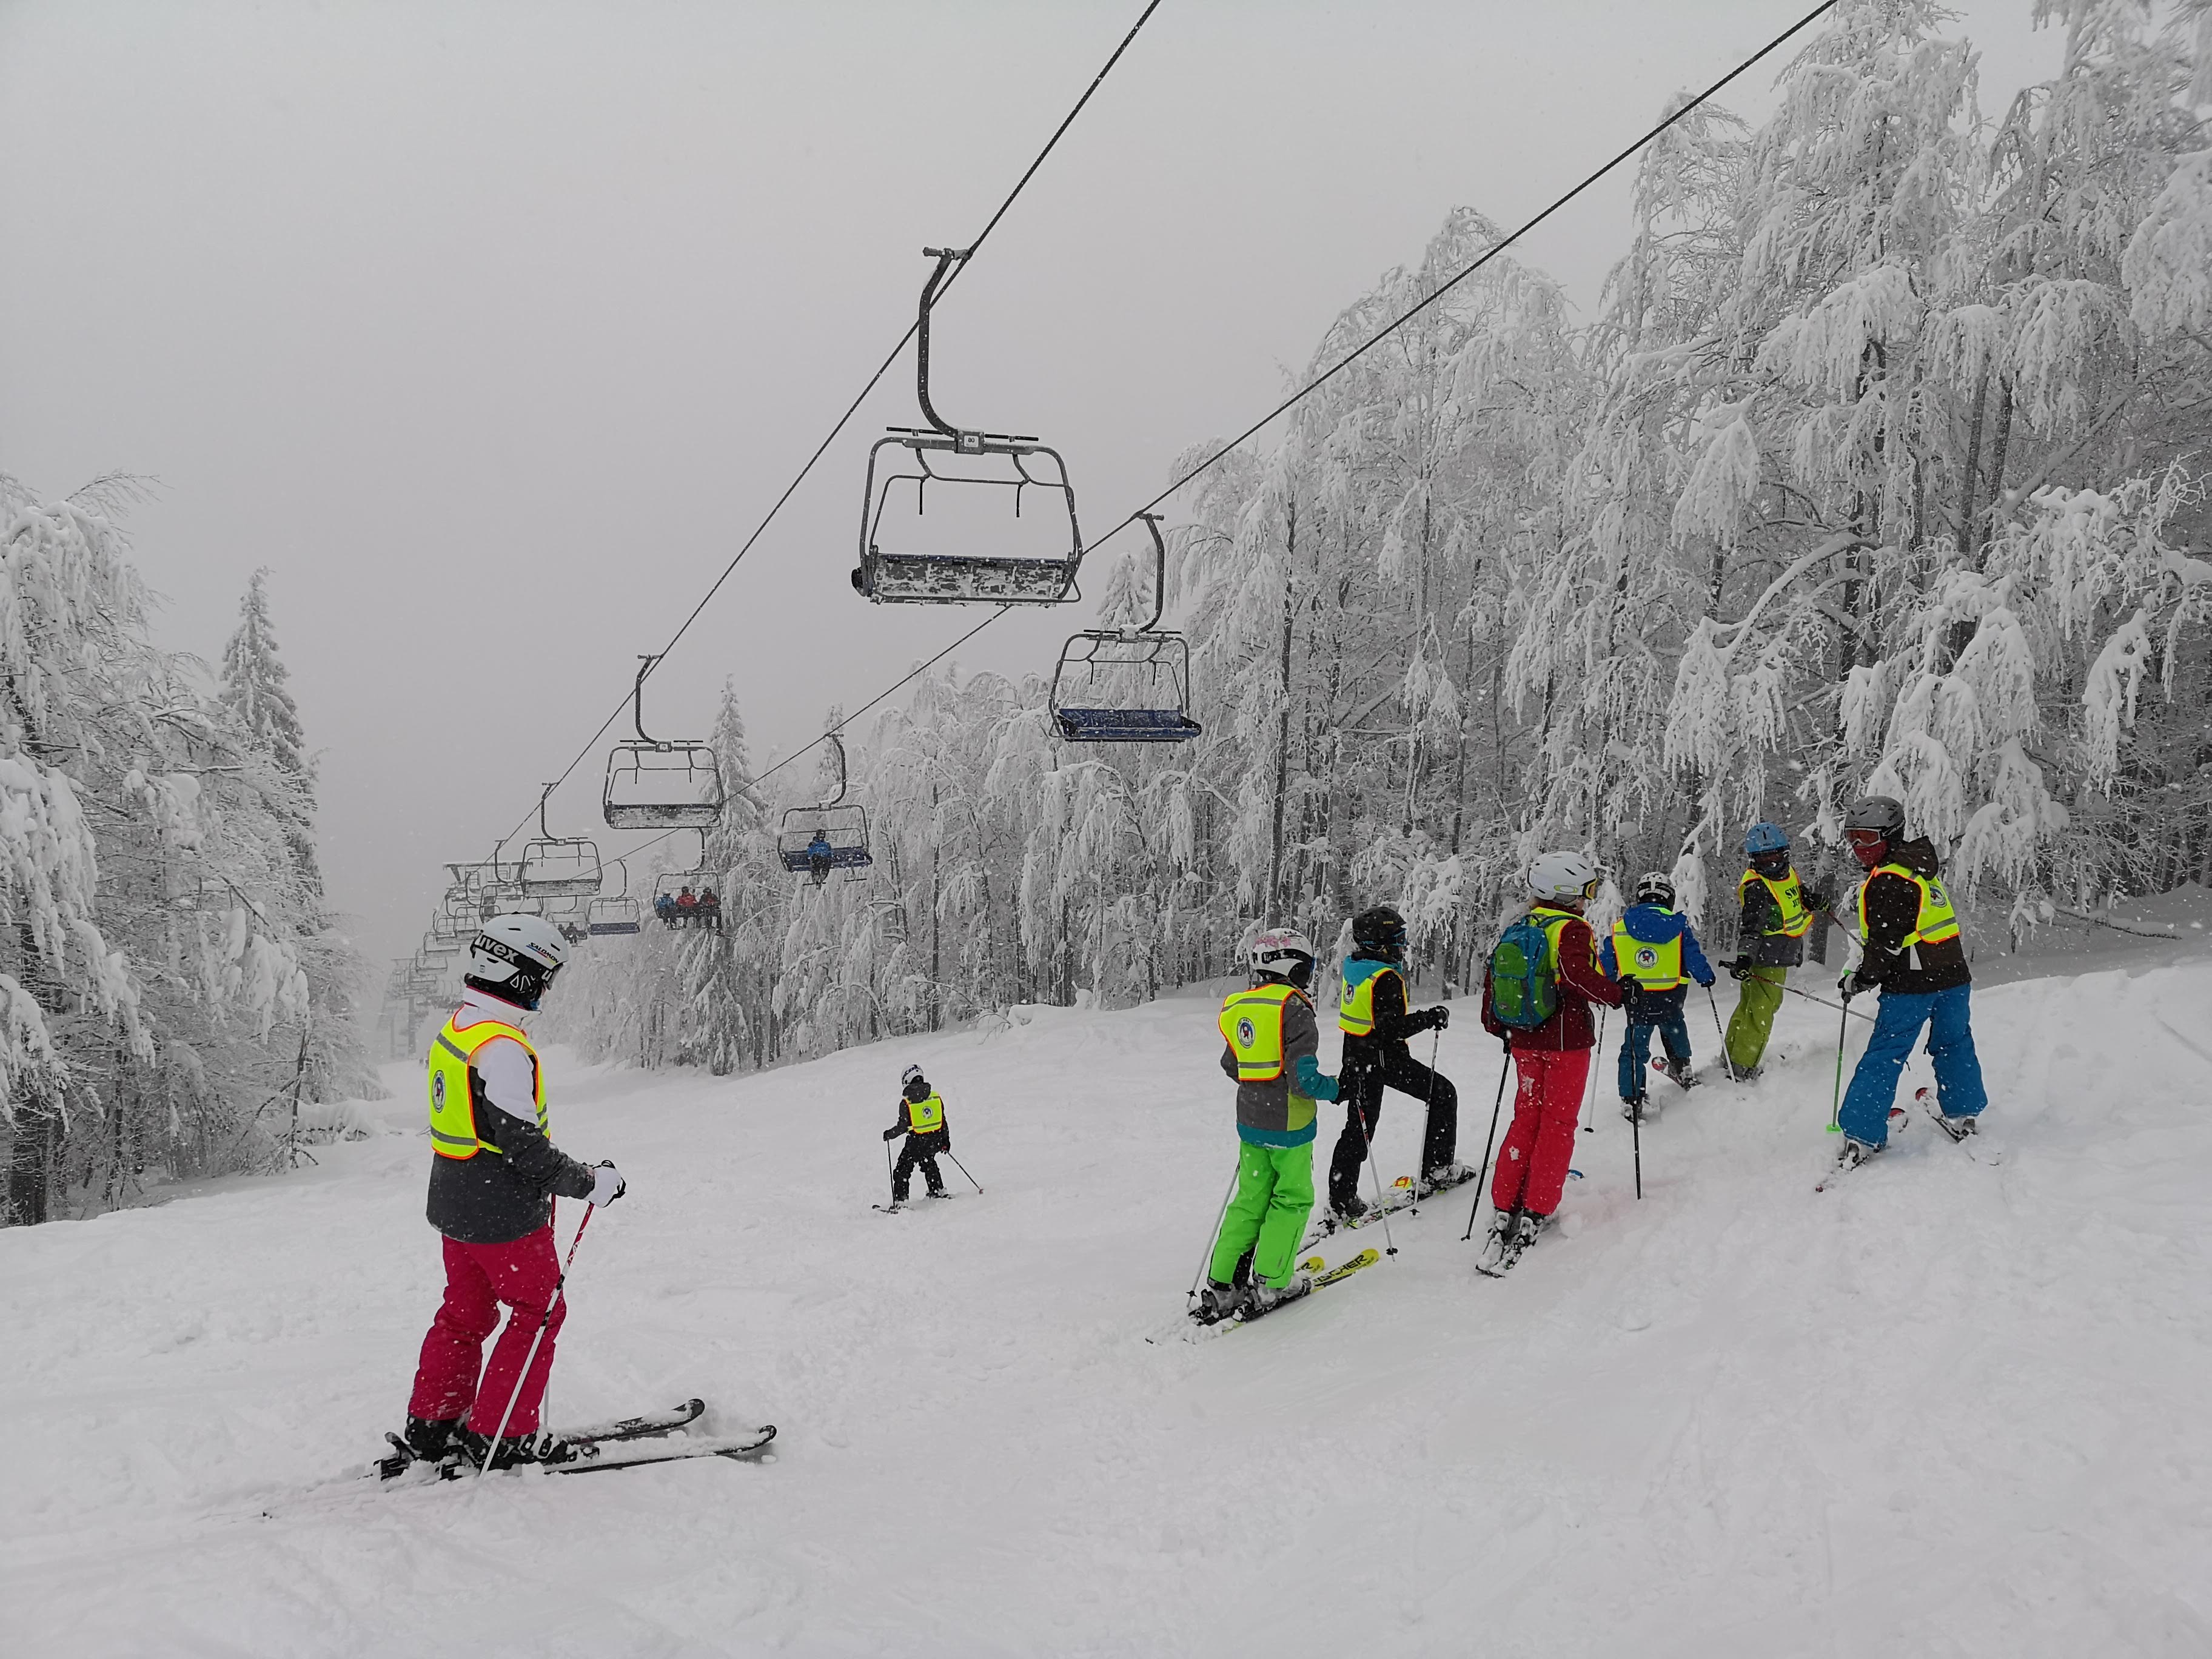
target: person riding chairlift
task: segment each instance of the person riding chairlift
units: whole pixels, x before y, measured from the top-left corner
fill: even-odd
[[[818,885],[825,881],[832,867],[835,850],[823,832],[818,829],[805,850],[812,881]]]

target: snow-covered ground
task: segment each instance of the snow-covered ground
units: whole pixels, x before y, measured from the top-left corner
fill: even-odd
[[[2163,967],[1998,986],[1976,1008],[2002,1166],[1982,1167],[1916,1122],[1887,1160],[1821,1196],[1834,1017],[1793,999],[1765,1083],[1680,1097],[1644,1138],[1644,1202],[1632,1197],[1628,1130],[1603,1098],[1567,1198],[1573,1221],[1500,1283],[1474,1274],[1464,1193],[1398,1224],[1399,1255],[1260,1326],[1185,1343],[1179,1313],[1234,1157],[1210,999],[1188,994],[1129,1012],[1032,1010],[1012,1030],[891,1043],[741,1081],[556,1067],[556,1136],[577,1154],[619,1159],[632,1190],[585,1238],[553,1397],[566,1420],[707,1395],[726,1423],[781,1425],[777,1461],[394,1491],[338,1478],[396,1424],[439,1281],[436,1240],[422,1222],[419,1073],[393,1067],[389,1136],[323,1150],[321,1169],[84,1222],[0,1232],[0,1407],[10,1451],[0,1495],[0,1649],[13,1659],[110,1655],[1136,1655],[1328,1654],[2205,1656],[2212,1645],[2212,958],[2166,950]],[[986,1190],[897,1217],[872,1213],[899,1069],[915,1059],[948,1097],[959,1155]],[[1463,1090],[1462,1153],[1480,1158],[1498,1061],[1465,1006],[1442,1055]],[[1419,1109],[1392,1096],[1380,1141],[1384,1178],[1410,1169]]]

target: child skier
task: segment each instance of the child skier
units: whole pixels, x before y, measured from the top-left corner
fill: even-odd
[[[1229,1317],[1248,1304],[1260,1311],[1310,1290],[1310,1278],[1292,1269],[1314,1199],[1312,1158],[1318,1099],[1337,1099],[1338,1084],[1318,1070],[1318,1027],[1308,993],[1315,962],[1312,946],[1303,933],[1286,929],[1261,932],[1249,953],[1253,985],[1226,998],[1217,1022],[1224,1039],[1221,1068],[1237,1083],[1237,1109],[1240,1155],[1234,1194],[1224,1212],[1203,1289],[1191,1316],[1206,1324]]]
[[[1390,906],[1376,906],[1352,919],[1353,950],[1343,966],[1338,1021],[1343,1037],[1339,1094],[1346,1104],[1346,1121],[1332,1157],[1328,1181],[1328,1205],[1338,1216],[1349,1220],[1365,1212],[1357,1185],[1376,1130],[1385,1085],[1425,1101],[1427,1110],[1420,1166],[1422,1195],[1465,1180],[1474,1172],[1454,1162],[1458,1098],[1453,1082],[1413,1059],[1406,1039],[1420,1032],[1446,1028],[1449,1012],[1443,1007],[1409,1012],[1404,969],[1407,932],[1401,915]]]
[[[1778,824],[1762,821],[1749,829],[1743,845],[1750,863],[1739,883],[1739,956],[1726,965],[1741,987],[1738,1003],[1729,1024],[1724,1042],[1732,1073],[1739,1082],[1757,1079],[1790,968],[1802,963],[1806,939],[1816,916],[1830,902],[1826,895],[1804,890],[1791,864],[1789,837]]]
[[[1507,930],[1486,970],[1483,1001],[1484,1028],[1507,1042],[1517,1074],[1514,1115],[1492,1179],[1493,1218],[1481,1265],[1485,1272],[1502,1273],[1534,1238],[1556,1210],[1566,1181],[1595,1036],[1589,1005],[1620,1006],[1622,991],[1599,969],[1592,931],[1581,913],[1599,888],[1599,871],[1579,852],[1554,852],[1538,856],[1526,873],[1533,900],[1525,918]],[[1510,946],[1514,962],[1526,963],[1526,974],[1502,980]]]
[[[1923,1026],[1929,1029],[1928,1052],[1936,1076],[1941,1126],[1955,1140],[1974,1133],[1987,1098],[1970,1024],[1970,974],[1956,915],[1940,874],[1940,862],[1927,838],[1905,839],[1903,806],[1893,798],[1875,795],[1853,802],[1846,811],[1845,828],[1854,854],[1869,874],[1861,888],[1857,907],[1863,958],[1838,984],[1845,1000],[1877,987],[1881,994],[1874,1031],[1841,1103],[1838,1122],[1846,1138],[1838,1157],[1839,1165],[1851,1167],[1884,1150],[1889,1113],[1903,1066]]]
[[[903,1134],[907,1139],[892,1175],[892,1212],[905,1206],[914,1170],[918,1165],[924,1176],[928,1197],[941,1198],[947,1196],[936,1158],[951,1152],[949,1125],[943,1101],[930,1086],[919,1066],[909,1065],[903,1073],[899,1121],[882,1134],[886,1144]]]
[[[1688,981],[1710,989],[1716,977],[1687,920],[1674,912],[1675,887],[1666,875],[1652,872],[1638,878],[1634,903],[1617,921],[1601,952],[1601,964],[1607,975],[1623,985],[1626,1027],[1619,1063],[1619,1085],[1624,1118],[1650,1120],[1653,1115],[1645,1091],[1651,1036],[1656,1030],[1664,1048],[1666,1075],[1682,1087],[1690,1087],[1691,1045],[1684,1014]]]

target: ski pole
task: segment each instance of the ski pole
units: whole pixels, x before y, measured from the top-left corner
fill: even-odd
[[[1589,1127],[1585,1132],[1595,1133],[1595,1097],[1600,1057],[1603,1053],[1604,1036],[1607,1010],[1601,1005],[1595,1046],[1592,1052],[1592,1060],[1586,1100]]]
[[[1635,1196],[1638,1202],[1641,1199],[1640,1125],[1643,1106],[1639,1103],[1632,1108],[1631,1121],[1633,1152]]]
[[[1874,1017],[1859,1011],[1849,1009],[1846,1005],[1810,994],[1796,987],[1784,983],[1778,988],[1788,993],[1823,1006],[1839,1010],[1847,1015],[1873,1023]]]
[[[1476,1183],[1476,1191],[1470,1210],[1470,1219],[1462,1242],[1469,1242],[1485,1188],[1507,1078],[1513,1069],[1513,1059],[1509,1042],[1501,1073],[1480,1172]]]
[[[496,1448],[505,1438],[505,1431],[556,1306],[563,1295],[566,1278],[578,1246],[598,1206],[587,1205],[586,1212],[578,1228],[562,1262],[561,1270],[520,1371],[477,1474],[479,1480],[489,1472],[495,1458]]]
[[[1832,1117],[1827,1127],[1829,1133],[1840,1133],[1839,1112],[1844,1054],[1848,1031],[1848,1017],[1850,1012],[1845,1005],[1844,1011],[1844,1018],[1839,1021],[1838,1045],[1836,1063],[1834,1091],[1832,1098]]]
[[[1396,1251],[1391,1240],[1388,1218],[1379,1180],[1379,1166],[1375,1163],[1365,1113],[1359,1101],[1356,1099],[1351,1103],[1351,1109],[1362,1130],[1363,1146],[1375,1188],[1378,1218],[1383,1226],[1387,1255],[1395,1256]],[[1378,1115],[1382,1085],[1378,1073],[1376,1089]]]
[[[1725,1031],[1717,1012],[1717,1006],[1712,987],[1708,985],[1709,1005],[1711,1008],[1716,1024],[1717,1034],[1726,1073],[1732,1083],[1739,1080],[1732,1059],[1729,1053]]]
[[[945,1152],[945,1156],[951,1160],[965,1177],[969,1179],[979,1194],[983,1191],[979,1183],[975,1182],[974,1178],[964,1168],[956,1156],[951,1153],[948,1148]]]
[[[1235,1192],[1241,1172],[1241,1149],[1239,1168],[1232,1172],[1228,1187],[1225,1190],[1215,1225],[1209,1235],[1209,1243],[1198,1271],[1187,1294],[1187,1303],[1197,1295],[1200,1280],[1206,1276],[1212,1255],[1214,1243],[1218,1237],[1221,1223]]]
[[[887,1169],[887,1179],[891,1184],[893,1202],[898,1201],[896,1171],[890,1140],[884,1142]]]

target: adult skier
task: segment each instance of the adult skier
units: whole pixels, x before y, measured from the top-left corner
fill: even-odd
[[[1955,1140],[1974,1133],[1987,1100],[1970,1023],[1970,974],[1954,908],[1940,878],[1940,861],[1926,837],[1905,838],[1904,809],[1893,797],[1869,796],[1850,803],[1844,823],[1854,855],[1869,873],[1859,890],[1858,915],[1863,959],[1838,984],[1846,1000],[1870,988],[1881,992],[1875,1028],[1841,1103],[1838,1121],[1845,1138],[1838,1162],[1847,1168],[1864,1161],[1886,1146],[1889,1111],[1903,1066],[1924,1025],[1936,1076],[1941,1125]]]
[[[1656,1030],[1662,1042],[1668,1076],[1682,1087],[1690,1087],[1691,1043],[1683,1012],[1690,980],[1710,989],[1717,978],[1687,919],[1674,912],[1675,890],[1668,876],[1652,872],[1638,878],[1634,902],[1615,923],[1599,957],[1603,972],[1622,986],[1626,1026],[1619,1062],[1619,1085],[1624,1118],[1649,1121],[1654,1116],[1644,1086],[1650,1070],[1650,1043]]]
[[[432,1160],[427,1217],[441,1236],[447,1283],[443,1302],[422,1343],[403,1439],[410,1453],[428,1462],[459,1456],[477,1466],[571,1462],[576,1452],[565,1440],[539,1433],[540,1406],[566,1309],[551,1228],[551,1194],[605,1206],[623,1194],[625,1181],[610,1162],[591,1168],[562,1153],[549,1138],[544,1065],[518,1018],[537,1010],[567,957],[567,944],[550,921],[532,915],[496,915],[472,940],[460,1004],[433,1042],[428,1068]],[[501,1304],[514,1310],[485,1368],[481,1348],[497,1324]]]
[[[1422,1195],[1466,1179],[1472,1172],[1454,1162],[1458,1098],[1453,1082],[1413,1059],[1407,1039],[1419,1033],[1447,1027],[1449,1011],[1442,1006],[1409,1012],[1404,969],[1407,934],[1403,917],[1391,906],[1376,906],[1352,919],[1353,949],[1342,968],[1338,1019],[1343,1035],[1339,1094],[1346,1105],[1345,1122],[1331,1160],[1328,1181],[1329,1207],[1341,1218],[1355,1218],[1367,1209],[1357,1187],[1378,1121],[1384,1086],[1424,1099],[1428,1106],[1420,1166]]]
[[[1248,1306],[1260,1312],[1310,1289],[1310,1279],[1293,1267],[1314,1200],[1312,1156],[1316,1128],[1316,1101],[1339,1098],[1339,1084],[1318,1068],[1318,1024],[1308,994],[1316,958],[1309,939],[1294,929],[1261,932],[1249,952],[1253,984],[1225,999],[1217,1022],[1224,1039],[1221,1068],[1236,1081],[1239,1163],[1233,1196],[1225,1207],[1194,1317],[1211,1324]]]
[[[1498,951],[1486,971],[1483,1006],[1484,1028],[1506,1042],[1516,1072],[1514,1114],[1492,1179],[1492,1217],[1484,1266],[1501,1269],[1528,1246],[1556,1212],[1567,1177],[1595,1032],[1589,1005],[1621,1006],[1623,991],[1600,969],[1593,933],[1582,912],[1600,887],[1600,872],[1579,852],[1544,853],[1533,861],[1525,876],[1532,897],[1524,921],[1543,940],[1528,985],[1515,988],[1516,1021],[1500,1018]]]
[[[1725,965],[1740,984],[1739,1000],[1728,1025],[1725,1042],[1730,1068],[1739,1082],[1757,1079],[1790,969],[1803,963],[1805,940],[1817,915],[1831,902],[1828,895],[1804,889],[1791,863],[1790,839],[1779,825],[1764,821],[1752,825],[1743,844],[1750,864],[1739,881],[1739,956]]]
[[[949,1124],[942,1098],[933,1090],[919,1066],[908,1065],[902,1075],[898,1121],[882,1134],[887,1143],[902,1135],[907,1137],[892,1176],[892,1211],[905,1206],[914,1170],[919,1166],[924,1176],[927,1197],[944,1198],[946,1194],[937,1158],[951,1152]]]

